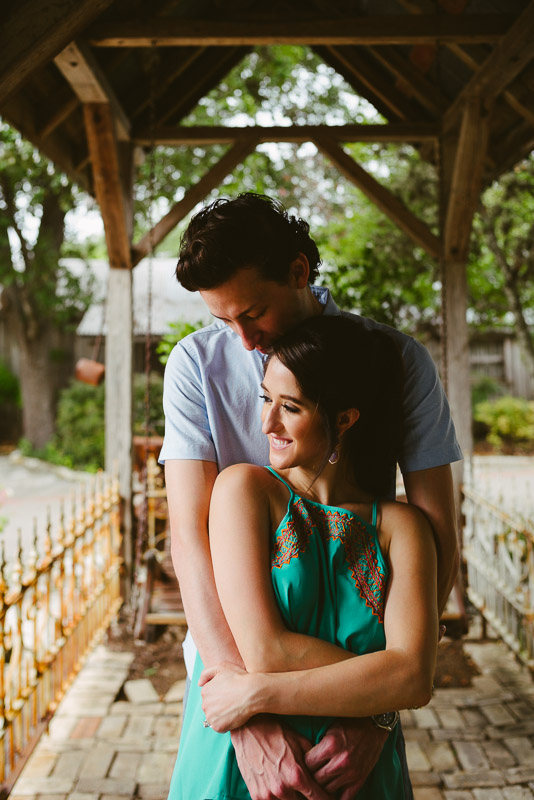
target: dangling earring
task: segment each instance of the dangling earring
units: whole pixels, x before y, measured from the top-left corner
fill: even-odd
[[[330,464],[336,464],[339,459],[339,452],[337,448],[337,446],[332,453],[328,460]]]

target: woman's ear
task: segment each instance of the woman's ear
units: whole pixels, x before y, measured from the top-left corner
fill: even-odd
[[[355,408],[351,408],[338,413],[336,424],[338,435],[340,437],[351,427],[356,423],[360,416],[359,410]]]

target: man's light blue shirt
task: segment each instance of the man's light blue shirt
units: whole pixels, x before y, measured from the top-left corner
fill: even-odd
[[[261,388],[264,357],[257,351],[246,351],[239,337],[224,322],[216,321],[212,325],[191,334],[179,342],[173,350],[166,366],[164,391],[165,437],[160,456],[161,463],[168,459],[190,459],[216,462],[220,470],[234,463],[268,464],[268,439],[261,431]],[[324,307],[324,314],[344,314],[368,328],[381,328],[394,337],[401,348],[405,366],[405,435],[400,467],[404,473],[449,464],[462,458],[455,434],[448,404],[435,366],[426,348],[414,339],[389,327],[359,316],[340,311],[326,288],[312,286],[312,291]],[[347,351],[347,368],[351,354]]]

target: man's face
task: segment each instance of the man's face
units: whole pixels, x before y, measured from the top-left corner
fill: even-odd
[[[199,291],[213,316],[223,321],[240,336],[243,346],[250,351],[256,349],[264,353],[268,352],[275,340],[304,318],[303,299],[306,283],[291,273],[287,283],[283,284],[263,278],[256,267],[241,269],[229,280],[217,288]]]

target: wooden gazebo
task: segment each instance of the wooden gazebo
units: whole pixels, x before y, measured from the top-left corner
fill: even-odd
[[[534,145],[534,0],[330,0],[289,0],[267,4],[250,0],[65,0],[3,0],[0,57],[0,114],[74,179],[96,195],[103,216],[111,270],[108,299],[107,386],[106,414],[107,464],[119,458],[123,496],[127,507],[131,492],[132,267],[164,236],[262,141],[313,141],[328,158],[414,240],[442,265],[444,339],[447,343],[443,372],[463,449],[471,450],[466,274],[465,268],[472,220],[481,188],[530,152]],[[285,43],[309,45],[385,117],[387,124],[277,128],[183,127],[182,120],[253,46]],[[229,150],[141,241],[132,242],[132,169],[134,149],[152,142],[170,144],[230,143]],[[344,151],[342,143],[351,141],[408,141],[420,149],[422,157],[435,164],[440,180],[441,228],[439,237]],[[155,82],[147,67],[147,48],[160,48]],[[158,115],[152,120],[150,98],[155,85]]]

